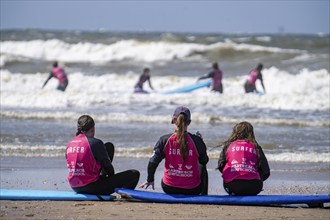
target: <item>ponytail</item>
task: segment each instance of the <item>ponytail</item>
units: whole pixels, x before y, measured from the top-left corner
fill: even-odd
[[[185,127],[186,129],[186,123],[185,116],[184,114],[180,114],[176,119],[175,123],[178,129],[176,133],[177,135],[177,141],[179,142],[180,150],[181,155],[183,160],[185,161],[188,155],[187,147],[186,136],[186,132]]]
[[[92,117],[88,115],[83,115],[79,117],[77,124],[77,129],[76,136],[78,136],[80,134],[84,133],[88,131],[95,126],[95,123]]]

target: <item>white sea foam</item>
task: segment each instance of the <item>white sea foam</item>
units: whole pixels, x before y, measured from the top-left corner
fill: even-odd
[[[230,49],[240,51],[260,52],[281,53],[286,53],[303,54],[305,51],[293,49],[285,49],[274,47],[270,47],[240,43],[236,43],[228,39],[224,42],[219,42],[209,45],[193,43],[178,43],[161,41],[159,42],[143,42],[135,40],[121,40],[109,45],[97,43],[82,42],[74,44],[70,44],[57,39],[50,40],[14,41],[7,41],[1,42],[0,52],[1,56],[1,67],[8,61],[12,61],[12,57],[17,57],[18,60],[22,57],[50,61],[57,60],[61,62],[77,62],[104,63],[112,61],[118,61],[131,60],[139,62],[171,61],[177,59],[184,59],[202,53],[213,50]],[[268,37],[262,37],[258,40],[268,40]]]
[[[24,74],[13,74],[6,70],[1,70],[1,103],[2,107],[24,108],[47,108],[51,109],[71,107],[94,107],[98,106],[102,107],[119,105],[128,107],[135,104],[142,104],[146,106],[163,106],[175,104],[200,106],[203,111],[203,106],[241,107],[270,109],[277,110],[302,110],[325,111],[330,109],[330,76],[327,70],[310,71],[305,69],[294,75],[273,67],[264,71],[264,82],[268,92],[264,95],[244,94],[243,85],[245,77],[224,78],[223,82],[224,86],[224,94],[211,93],[208,88],[204,88],[191,93],[167,95],[156,93],[151,93],[148,95],[143,95],[133,94],[133,88],[139,75],[132,73],[127,73],[126,75],[108,74],[97,76],[87,76],[80,73],[73,73],[69,74],[69,85],[65,93],[55,90],[58,81],[52,78],[45,88],[41,90],[41,86],[47,77],[48,73]],[[170,90],[195,83],[196,79],[192,77],[160,76],[156,76],[152,78],[154,87],[159,91]],[[257,87],[261,90],[260,84],[257,83]]]
[[[36,146],[18,145],[0,145],[0,156],[6,156],[29,157],[64,157],[66,146],[60,146],[40,145]],[[265,155],[269,161],[284,162],[309,162],[330,163],[330,152],[286,152],[284,153],[269,153]],[[148,147],[143,147],[139,148],[129,147],[116,147],[116,157],[135,158],[149,158],[152,153],[152,146]],[[212,159],[218,159],[220,152],[219,150],[214,150],[212,151],[208,151],[208,156]]]

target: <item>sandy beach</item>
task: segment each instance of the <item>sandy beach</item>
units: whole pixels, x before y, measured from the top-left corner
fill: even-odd
[[[330,219],[330,214],[329,204],[324,208],[309,208],[303,205],[299,206],[272,207],[262,206],[241,206],[207,205],[167,204],[147,203],[126,201],[122,200],[103,202],[81,201],[15,201],[1,200],[1,210],[0,215],[1,219],[119,219],[255,219]],[[1,189],[29,189],[71,191],[66,180],[66,170],[63,158],[35,158],[1,157]],[[325,184],[328,177],[328,172],[297,172],[289,173],[273,172],[270,181],[265,184],[265,189],[261,194],[306,194],[310,193],[327,194],[329,188],[329,184]],[[123,170],[136,167],[141,171],[140,185],[146,178],[145,163],[146,159],[134,160],[134,162],[130,162],[129,158],[117,158],[114,164],[117,169]],[[225,194],[218,179],[213,177],[221,176],[215,171],[209,168],[210,178],[210,194]],[[160,178],[162,171],[161,166],[156,174],[156,178]],[[160,186],[156,184],[156,191],[161,191]],[[211,168],[215,161],[210,161]],[[276,164],[271,165],[276,169]]]
[[[149,203],[127,202],[116,201],[114,202],[70,202],[48,201],[1,201],[1,219],[53,219],[143,219],[225,219],[230,220],[237,219],[244,220],[275,219],[288,220],[292,219],[299,220],[303,219],[310,220],[325,220],[330,218],[330,209],[311,208],[271,207],[241,206],[198,205],[176,204],[161,204]]]

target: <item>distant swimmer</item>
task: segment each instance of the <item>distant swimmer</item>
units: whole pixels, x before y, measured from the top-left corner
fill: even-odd
[[[154,90],[153,86],[152,86],[150,78],[151,78],[150,75],[150,69],[148,68],[144,68],[143,73],[144,74],[140,75],[139,79],[134,88],[134,93],[149,93],[143,89],[143,85],[147,80],[149,84],[149,87],[153,90]]]
[[[57,61],[53,63],[53,67],[49,75],[49,76],[43,85],[42,88],[44,88],[44,87],[52,77],[54,77],[58,79],[59,83],[57,89],[62,91],[66,91],[65,90],[68,84],[68,78],[63,68],[59,67],[58,68],[58,63]]]
[[[259,63],[256,68],[250,71],[248,75],[248,77],[244,85],[244,88],[246,93],[257,92],[256,87],[256,80],[259,79],[263,88],[263,93],[266,93],[265,87],[263,81],[263,79],[261,71],[263,67],[264,66],[260,63]]]
[[[223,93],[222,76],[223,74],[221,70],[219,69],[218,64],[219,63],[213,63],[212,67],[212,71],[210,72],[206,75],[198,78],[198,81],[203,79],[212,78],[212,91],[214,91],[218,92]]]

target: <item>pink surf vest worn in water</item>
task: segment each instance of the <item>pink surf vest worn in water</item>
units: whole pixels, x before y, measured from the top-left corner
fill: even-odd
[[[88,140],[84,134],[77,135],[73,140],[68,143],[66,150],[67,167],[69,172],[68,176],[68,180],[72,188],[73,187],[79,187],[84,186],[90,183],[97,181],[99,178],[101,167],[100,163],[96,162],[92,154]]]
[[[252,70],[249,74],[247,79],[248,83],[253,85],[255,86],[256,81],[258,77],[259,72],[256,70]]]
[[[216,88],[220,86],[222,81],[222,72],[219,70],[215,70],[214,73],[213,80],[212,84],[213,88]]]
[[[52,70],[52,72],[55,78],[56,77],[59,81],[61,83],[63,83],[66,79],[67,81],[67,77],[63,69],[59,67],[54,67]]]
[[[247,140],[238,140],[231,143],[227,150],[226,155],[227,162],[223,170],[222,175],[224,182],[227,183],[232,181],[236,179],[246,179],[244,180],[260,179],[260,175],[259,175],[257,166],[258,166],[257,152],[253,144]]]
[[[165,160],[165,164],[163,181],[166,185],[174,187],[188,189],[192,189],[196,187],[201,183],[200,174],[198,166],[198,161],[199,155],[195,145],[191,137],[187,133],[186,136],[188,155],[186,161],[183,161],[182,157],[180,153],[180,148],[179,144],[177,140],[176,134],[173,134],[168,140],[164,148]]]

